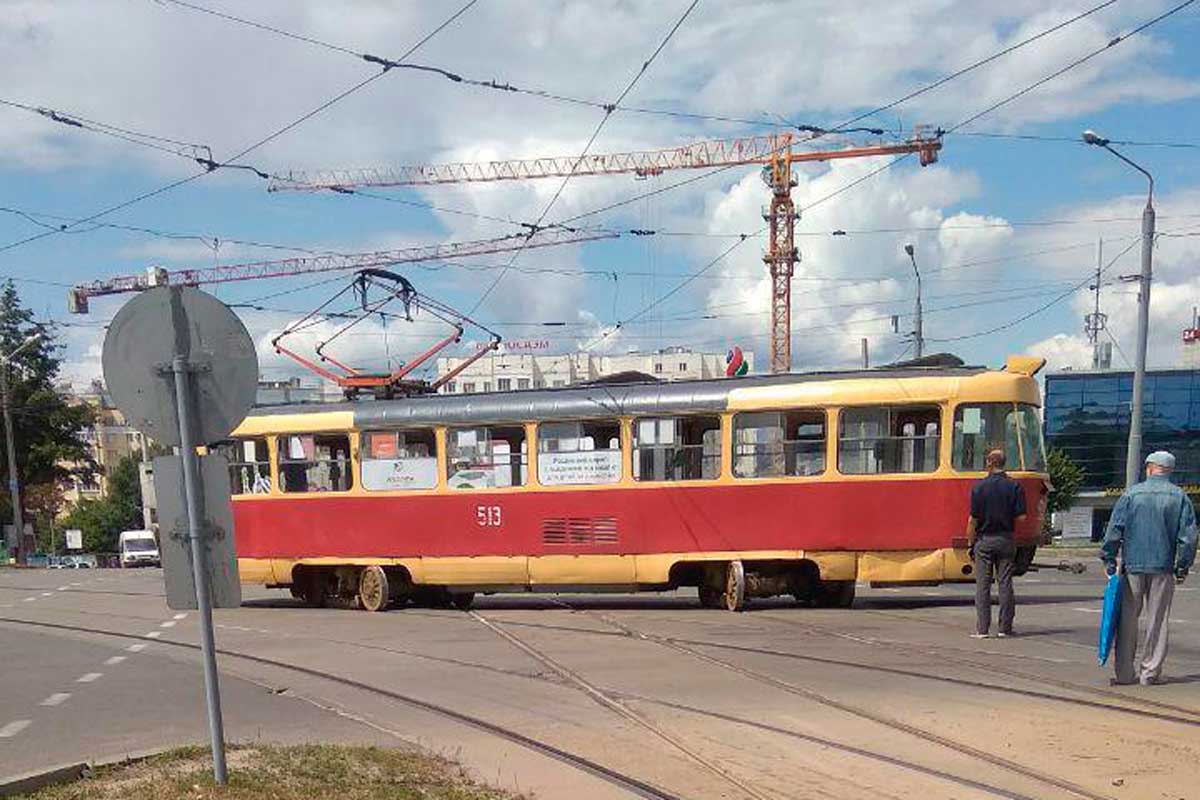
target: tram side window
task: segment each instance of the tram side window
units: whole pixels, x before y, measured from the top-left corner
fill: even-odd
[[[721,418],[714,416],[686,416],[680,417],[646,418],[635,419],[633,423],[633,454],[632,462],[634,479],[641,481],[679,481],[713,479],[719,477],[721,465]]]
[[[211,452],[224,456],[228,460],[231,489],[231,495],[258,494],[265,494],[271,491],[269,458],[267,442],[265,438],[230,440],[218,443],[209,448]]]
[[[527,478],[527,444],[523,426],[451,428],[447,430],[446,456],[447,460],[447,489],[461,489],[505,487],[525,485]]]
[[[431,429],[407,429],[405,430],[367,431],[363,433],[360,449],[361,482],[364,489],[372,491],[430,489],[437,486],[436,433]]]
[[[881,474],[934,472],[938,464],[940,410],[937,406],[923,407],[884,407],[848,408],[842,412],[839,439],[839,470],[845,474]]]
[[[822,409],[785,412],[759,412],[741,413],[734,416],[734,476],[739,477],[813,476],[821,474],[825,468],[826,414]]]
[[[591,420],[587,421],[553,422],[541,423],[538,427],[538,481],[544,485],[576,485],[617,483],[621,478],[620,422],[616,420]]]
[[[958,471],[984,471],[986,453],[997,448],[1004,451],[1009,468],[1016,469],[1019,465],[1017,416],[1012,403],[983,403],[958,406],[955,411],[953,426],[952,451],[952,466]]]
[[[282,436],[277,441],[279,468],[279,478],[282,491],[289,493],[324,492],[338,492],[350,490],[353,483],[349,437],[345,434],[299,434]]]

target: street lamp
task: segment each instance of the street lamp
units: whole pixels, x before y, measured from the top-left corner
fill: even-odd
[[[1149,185],[1147,200],[1142,219],[1142,237],[1141,270],[1139,278],[1139,298],[1137,339],[1126,466],[1126,488],[1138,481],[1141,471],[1143,404],[1143,390],[1146,368],[1150,297],[1152,274],[1152,250],[1155,231],[1155,212],[1152,204],[1154,183],[1153,176],[1144,168],[1111,147],[1110,140],[1100,136],[1090,129],[1082,133],[1082,140],[1089,145],[1101,147],[1141,173],[1147,178]]]
[[[17,470],[16,457],[10,401],[8,373],[13,359],[16,355],[40,339],[44,333],[39,331],[25,340],[7,355],[0,355],[0,404],[3,412],[9,477],[9,486],[14,532],[18,546],[19,563],[26,563],[28,554],[27,542],[24,536],[24,525],[22,503],[20,492],[20,483]]]
[[[923,340],[922,295],[921,277],[915,259],[915,250],[913,245],[910,243],[905,245],[904,250],[911,260],[916,278],[916,296],[914,332],[915,358],[920,359],[923,355]]]

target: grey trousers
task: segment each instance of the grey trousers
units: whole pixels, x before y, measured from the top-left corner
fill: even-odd
[[[1117,634],[1114,668],[1117,682],[1122,683],[1153,683],[1159,678],[1168,652],[1168,618],[1175,588],[1174,577],[1171,573],[1152,574],[1126,573],[1121,580],[1122,591],[1120,616]],[[1138,620],[1144,607],[1146,614],[1146,625],[1139,647]],[[1135,670],[1135,661],[1139,648],[1143,655]]]
[[[989,633],[991,617],[991,586],[994,574],[998,583],[999,609],[998,627],[1001,633],[1012,633],[1016,602],[1012,583],[1014,568],[1015,546],[1012,540],[1004,537],[986,536],[978,539],[975,546],[975,577],[976,581],[975,604],[977,619],[976,633],[983,634]]]

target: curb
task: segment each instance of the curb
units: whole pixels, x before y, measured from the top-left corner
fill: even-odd
[[[76,781],[88,777],[96,768],[137,763],[178,748],[174,747],[164,747],[134,753],[121,756],[87,762],[73,762],[59,765],[9,778],[0,778],[0,798],[31,793],[52,785]]]

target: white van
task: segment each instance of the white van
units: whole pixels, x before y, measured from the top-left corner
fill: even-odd
[[[160,555],[158,546],[152,531],[144,530],[123,531],[119,536],[118,544],[121,567],[152,566],[160,566]]]

